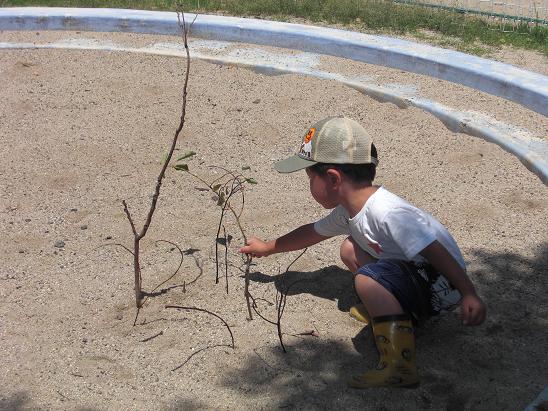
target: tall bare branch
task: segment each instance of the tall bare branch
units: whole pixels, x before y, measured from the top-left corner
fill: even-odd
[[[188,44],[188,38],[189,28],[186,23],[184,13],[177,11],[177,17],[186,54],[186,69],[182,95],[182,103],[180,120],[173,137],[169,152],[165,161],[157,178],[154,192],[149,210],[144,225],[140,231],[137,230],[132,216],[125,200],[122,201],[125,213],[130,224],[134,237],[134,249],[133,253],[134,257],[135,295],[136,302],[136,306],[139,311],[143,304],[142,282],[139,251],[140,249],[140,241],[146,234],[151,224],[160,194],[160,191],[166,170],[170,162],[176,147],[179,136],[185,124],[187,101],[187,91],[189,79],[190,67],[190,56]],[[195,21],[196,16],[191,24]]]

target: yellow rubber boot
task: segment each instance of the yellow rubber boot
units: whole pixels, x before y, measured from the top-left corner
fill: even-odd
[[[375,370],[369,371],[361,375],[353,377],[349,383],[351,387],[358,388],[381,387],[414,387],[418,386],[419,382],[415,359],[415,340],[412,322],[407,315],[396,315],[392,316],[377,317],[372,319],[373,332],[380,357],[379,362]]]
[[[352,306],[349,311],[349,315],[356,320],[361,322],[367,325],[370,324],[370,317],[365,307],[362,303],[359,303],[359,304]]]

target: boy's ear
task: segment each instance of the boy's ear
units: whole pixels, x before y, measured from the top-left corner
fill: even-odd
[[[338,186],[342,181],[342,174],[339,170],[329,168],[326,172],[326,174],[330,183],[334,186]]]

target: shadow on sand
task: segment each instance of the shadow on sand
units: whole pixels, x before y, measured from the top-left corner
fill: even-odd
[[[288,296],[303,294],[309,294],[332,301],[336,301],[339,310],[348,312],[352,305],[356,304],[359,300],[353,289],[353,275],[348,271],[334,265],[316,271],[308,272],[289,271],[283,274],[272,276],[266,275],[259,272],[251,273],[250,277],[251,281],[263,283],[273,283],[278,291],[283,292],[289,288]]]
[[[284,355],[276,345],[261,348],[256,357],[250,357],[242,370],[228,372],[224,384],[245,393],[248,397],[268,395],[272,407],[296,409],[348,409],[397,410],[401,409],[490,410],[522,409],[536,397],[548,380],[548,369],[546,365],[548,302],[546,291],[548,287],[548,242],[539,247],[531,259],[515,253],[492,253],[479,249],[469,253],[470,275],[488,306],[488,319],[481,327],[463,327],[456,312],[433,318],[417,331],[417,357],[422,386],[413,390],[380,388],[354,391],[346,386],[346,380],[350,376],[376,364],[376,354],[370,332],[367,327],[353,337],[355,347],[367,345],[372,348],[359,353],[338,341],[315,339],[301,340],[288,346],[289,353]],[[345,312],[356,301],[350,273],[334,265],[315,272],[292,272],[272,277],[255,272],[253,280],[259,282],[273,282],[279,290],[297,280],[303,280],[290,289],[290,295],[306,293],[338,302],[338,308]]]
[[[6,395],[0,394],[0,410],[11,410],[16,411],[20,410],[27,409],[31,406],[31,402],[28,394],[24,391],[19,391],[10,395]]]

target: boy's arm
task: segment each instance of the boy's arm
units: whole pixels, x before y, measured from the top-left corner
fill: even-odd
[[[484,321],[486,314],[486,306],[476,292],[474,286],[463,269],[441,243],[436,240],[422,250],[420,253],[437,271],[441,273],[458,289],[462,296],[461,309],[461,316],[464,325],[479,325]]]
[[[263,241],[255,237],[250,237],[247,241],[246,245],[240,249],[240,253],[250,254],[254,257],[262,257],[277,253],[297,250],[305,248],[320,242],[331,237],[327,237],[319,234],[315,231],[313,222],[310,224],[304,225],[274,240],[268,241]]]

